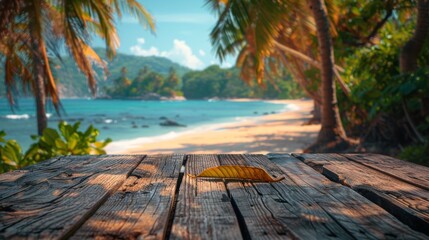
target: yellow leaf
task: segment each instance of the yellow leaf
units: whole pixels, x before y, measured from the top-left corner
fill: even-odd
[[[231,179],[252,181],[267,182],[276,182],[280,181],[284,179],[284,177],[277,178],[275,179],[267,173],[264,169],[257,167],[250,166],[230,165],[223,165],[225,166],[220,166],[208,168],[203,171],[197,175],[188,174],[189,176],[194,178],[198,177],[209,178],[214,178]]]

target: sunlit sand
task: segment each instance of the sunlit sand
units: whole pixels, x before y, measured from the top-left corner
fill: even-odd
[[[174,153],[257,153],[280,152],[300,152],[315,141],[317,134],[320,129],[320,125],[304,125],[311,117],[311,111],[314,103],[310,100],[274,100],[277,102],[292,104],[295,106],[291,111],[248,119],[244,122],[225,124],[218,128],[210,129],[199,129],[202,131],[194,131],[187,133],[181,134],[174,138],[166,139],[160,139],[150,142],[117,143],[107,148],[108,154],[113,154]]]

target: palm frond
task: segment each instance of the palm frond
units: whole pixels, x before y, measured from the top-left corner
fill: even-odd
[[[36,60],[43,66],[43,72],[36,72],[43,77],[47,95],[51,97],[53,103],[58,113],[60,105],[57,86],[51,70],[52,56],[61,60],[61,53],[66,49],[76,62],[77,66],[86,76],[92,93],[96,93],[96,75],[93,69],[93,62],[103,68],[107,74],[107,67],[105,63],[89,45],[93,34],[103,39],[106,44],[106,49],[109,59],[114,56],[119,45],[119,38],[115,26],[115,15],[120,17],[125,13],[138,18],[142,24],[154,31],[155,26],[154,21],[147,10],[135,0],[29,0],[0,0],[0,56],[4,56],[5,70],[5,83],[7,87],[9,101],[13,106],[16,80],[21,80],[24,90],[29,87],[34,91],[35,84],[34,77],[30,70]],[[33,47],[36,41],[39,47]]]
[[[110,5],[114,6],[115,12],[119,17],[121,17],[123,13],[127,13],[134,17],[136,17],[139,21],[145,28],[149,28],[154,34],[155,32],[155,22],[153,18],[149,12],[138,2],[135,0],[110,0]]]
[[[217,57],[222,61],[229,55],[241,54],[238,62],[241,66],[249,66],[249,61],[252,61],[254,74],[242,74],[242,77],[246,78],[254,76],[258,83],[262,85],[264,77],[266,65],[266,59],[274,54],[276,48],[275,45],[277,39],[287,32],[287,28],[291,29],[285,20],[286,19],[293,16],[298,16],[304,19],[303,24],[308,29],[315,26],[309,19],[302,1],[293,0],[287,1],[274,1],[254,0],[244,1],[236,0],[222,1],[210,0],[206,2],[219,17],[210,35],[212,44],[215,50]],[[247,51],[242,51],[244,47]],[[248,56],[244,57],[245,52]],[[248,67],[244,69],[251,69]]]

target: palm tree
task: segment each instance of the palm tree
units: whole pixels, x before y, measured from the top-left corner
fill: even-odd
[[[412,73],[416,71],[418,67],[417,61],[424,44],[428,37],[429,33],[429,0],[417,0],[417,20],[415,29],[414,33],[401,49],[400,58],[400,69],[401,73]],[[402,99],[402,106],[407,120],[411,128],[419,141],[423,143],[425,140],[415,126],[410,116],[409,115],[405,100],[406,99]],[[429,113],[429,97],[423,97],[421,101],[422,101],[423,111],[425,114]]]
[[[242,68],[242,77],[246,78],[253,77],[257,80],[261,84],[266,70],[272,71],[273,67],[266,67],[265,62],[276,60],[280,61],[285,57],[297,61],[294,67],[304,60],[307,64],[320,65],[322,76],[321,82],[322,126],[316,144],[312,145],[312,150],[318,150],[329,142],[336,142],[337,144],[348,143],[347,138],[340,119],[335,90],[334,74],[336,73],[333,54],[332,41],[330,34],[329,21],[325,4],[323,0],[307,0],[308,5],[303,1],[267,1],[261,0],[239,1],[220,1],[212,0],[208,2],[219,17],[217,22],[211,33],[212,43],[221,61],[228,54],[238,54],[237,62]],[[294,28],[293,24],[298,24],[303,30],[295,43],[299,43],[304,38],[312,38],[307,34],[311,32],[311,26],[315,27],[315,31],[318,39],[319,47],[320,64],[316,61],[302,53],[302,49],[296,49],[290,48],[285,50],[288,46],[287,36]],[[254,69],[254,74],[249,74],[248,70],[243,71],[246,67]],[[288,66],[291,61],[284,61],[283,66]],[[314,17],[309,19],[309,15]]]
[[[95,0],[18,0],[14,1],[0,0],[0,35],[0,54],[5,57],[5,81],[7,88],[9,101],[13,106],[14,79],[19,78],[25,87],[33,91],[36,102],[38,132],[40,136],[47,125],[45,106],[46,97],[50,97],[55,108],[59,113],[60,102],[56,85],[50,65],[52,56],[60,56],[62,45],[70,53],[79,68],[86,76],[92,93],[96,94],[96,78],[92,63],[97,64],[107,71],[106,65],[89,45],[89,41],[92,35],[96,35],[105,41],[107,54],[109,58],[113,57],[119,44],[119,40],[114,23],[115,16],[121,17],[123,13],[127,13],[138,18],[142,24],[154,31],[154,25],[151,15],[135,0],[109,0],[105,1]]]
[[[286,67],[303,90],[314,100],[317,105],[321,104],[320,94],[309,79],[303,73],[312,67],[320,68],[320,63],[314,59],[310,50],[312,43],[312,34],[307,34],[315,32],[312,19],[302,6],[298,8],[299,11],[291,11],[282,4],[279,8],[277,3],[257,2],[251,2],[247,1],[245,5],[240,2],[225,2],[224,7],[216,1],[210,2],[212,7],[219,15],[219,20],[213,29],[211,34],[212,42],[220,59],[223,60],[226,55],[231,54],[238,54],[236,64],[241,70],[241,78],[248,83],[256,79],[258,84],[264,86],[264,80],[270,81],[275,86],[274,78],[271,76],[283,71],[277,68]],[[264,21],[266,12],[272,18],[270,22]],[[270,32],[270,29],[277,30],[272,35],[258,32]],[[270,42],[271,47],[264,48],[264,42]],[[273,12],[280,18],[270,14],[271,9],[278,10]],[[270,24],[276,25],[274,28],[264,28]],[[255,28],[249,27],[251,24]],[[268,37],[268,41],[263,39]],[[313,118],[317,118],[316,113]],[[235,19],[241,19],[236,22]],[[254,10],[256,5],[257,11]],[[262,17],[256,18],[257,15]]]
[[[316,23],[317,34],[319,47],[319,52],[321,60],[322,66],[321,72],[322,76],[321,83],[322,106],[321,129],[319,133],[317,143],[313,145],[314,149],[318,149],[318,145],[321,144],[334,141],[345,142],[347,138],[341,122],[337,100],[334,78],[335,65],[332,39],[330,35],[330,29],[328,16],[324,0],[308,0]]]
[[[427,38],[429,34],[429,0],[417,0],[417,20],[415,29],[414,33],[410,39],[404,45],[401,50],[400,59],[400,69],[402,73],[407,73],[414,72],[417,68],[417,60],[420,53],[423,48],[424,43]]]

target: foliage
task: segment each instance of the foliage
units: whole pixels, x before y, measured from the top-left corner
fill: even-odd
[[[121,77],[121,71],[123,67],[127,67],[127,76],[129,79],[133,79],[137,77],[142,67],[146,66],[153,71],[161,74],[167,76],[171,68],[174,68],[179,79],[186,73],[191,70],[164,57],[148,56],[146,57],[130,55],[119,53],[111,60],[108,60],[102,49],[96,47],[95,51],[100,57],[102,59],[108,63],[109,75],[105,79],[101,78],[97,79],[98,92],[97,95],[102,96],[106,94],[105,89],[113,85],[115,80]],[[61,97],[90,97],[91,93],[88,88],[86,77],[82,72],[78,70],[72,58],[63,55],[62,61],[52,61],[52,68],[54,76],[61,88]],[[4,84],[0,84],[0,97],[5,97],[6,87]],[[15,90],[24,88],[21,83],[18,81],[14,87]],[[103,74],[100,68],[96,68],[95,70],[98,76],[102,76]],[[26,92],[16,92],[21,96],[28,96],[28,91]],[[4,69],[0,67],[0,77],[4,77]]]
[[[217,21],[210,34],[211,43],[218,57],[223,60],[229,55],[237,55],[236,65],[241,68],[241,75],[242,79],[249,82],[256,78],[258,84],[263,84],[265,75],[284,67],[288,68],[292,64],[285,61],[285,57],[282,52],[277,47],[277,43],[293,43],[288,45],[294,49],[300,45],[307,45],[306,37],[308,33],[312,33],[314,29],[307,5],[305,1],[269,1],[261,0],[239,1],[227,1],[207,0],[207,4],[217,16]]]
[[[199,99],[206,98],[221,97],[220,94],[222,90],[226,87],[228,79],[226,75],[226,71],[222,71],[218,66],[211,66],[202,71],[196,71],[190,72],[184,75],[183,80],[183,88],[184,96],[188,99]]]
[[[403,45],[410,35],[410,28],[404,29],[400,32],[394,25],[390,24],[380,33],[380,43],[374,46],[358,49],[356,53],[349,58],[347,64],[347,70],[345,75],[350,85],[352,85],[352,101],[357,104],[362,108],[367,110],[369,114],[369,121],[373,119],[380,111],[389,112],[395,112],[401,100],[402,96],[401,92],[398,92],[402,85],[406,83],[404,76],[399,76],[399,47]]]
[[[212,65],[201,71],[193,71],[188,73],[183,76],[183,85],[182,89],[185,97],[188,99],[198,99],[218,97],[221,98],[297,98],[305,96],[303,92],[299,89],[297,84],[292,79],[290,75],[285,72],[281,75],[277,76],[277,78],[267,82],[265,88],[255,85],[247,84],[240,80],[239,72],[240,70],[235,68],[227,69],[222,69],[216,65]]]
[[[429,136],[429,124],[424,120],[429,114],[429,70],[428,66],[429,48],[427,43],[419,57],[419,69],[413,73],[399,74],[399,54],[402,47],[409,39],[416,26],[416,1],[401,1],[389,0],[385,1],[339,0],[326,2],[330,23],[330,32],[333,38],[336,62],[346,68],[345,73],[340,66],[334,69],[342,72],[347,81],[347,87],[342,84],[341,78],[337,77],[344,93],[339,98],[343,117],[347,122],[348,131],[353,131],[355,137],[367,138],[374,129],[388,141],[393,139],[402,144],[415,140],[422,141],[421,133],[425,136]],[[267,1],[252,0],[244,3],[239,1],[223,1],[207,0],[208,3],[217,15],[218,19],[211,33],[212,44],[219,58],[224,59],[226,55],[237,54],[237,66],[241,66],[241,78],[246,79],[256,79],[262,84],[264,75],[276,74],[279,69],[286,68],[316,102],[331,103],[327,98],[331,93],[319,87],[320,71],[320,61],[324,62],[323,56],[317,56],[317,39],[315,38],[314,23],[325,19],[315,19],[316,13],[311,17],[307,3],[323,3],[323,1],[308,1],[304,3],[293,1]],[[396,140],[397,132],[407,136],[400,141]],[[350,95],[346,87],[353,88]],[[223,84],[216,84],[213,88],[218,88]],[[194,87],[192,94],[199,88]],[[327,129],[329,125],[321,127]],[[322,96],[325,101],[320,101]]]
[[[163,96],[185,95],[188,99],[249,97],[254,98],[294,98],[304,96],[298,85],[317,102],[321,103],[320,77],[321,59],[317,50],[315,20],[306,1],[267,1],[263,0],[231,1],[205,0],[219,18],[210,35],[217,56],[222,60],[228,55],[237,56],[236,68],[222,69],[217,66],[211,66],[201,71],[191,71],[162,58],[151,57],[150,64],[135,56],[121,55],[109,62],[112,76],[102,83],[107,95],[117,98],[138,98],[149,93],[156,93]],[[339,102],[347,129],[355,137],[365,138],[375,132],[388,140],[397,141],[395,146],[412,144],[412,140],[421,139],[415,132],[420,132],[426,139],[429,135],[429,42],[426,42],[418,62],[419,68],[413,73],[401,74],[399,66],[400,49],[416,29],[416,1],[395,1],[335,0],[325,2],[328,11],[335,55],[336,68],[351,89],[351,94],[339,94]],[[52,39],[47,42],[49,61],[44,67],[54,69],[54,75],[66,89],[77,89],[81,92],[88,91],[82,81],[73,81],[78,78],[91,77],[89,70],[84,58],[75,57],[85,52],[99,63],[100,50],[92,52],[86,48],[86,40],[77,34],[80,26],[89,25],[83,32],[93,30],[94,24],[103,24],[95,11],[89,14],[90,21],[78,14],[73,18],[80,24],[72,25],[66,17],[69,13],[57,16],[57,7],[43,17],[56,16],[62,20],[58,27],[53,20],[45,29],[56,30],[43,35],[49,36],[59,33],[59,40],[68,28],[81,41],[71,51],[71,57],[62,60],[68,70],[77,61],[84,73],[73,72],[65,75],[61,65],[50,60],[57,52],[50,48],[58,43]],[[6,75],[6,90],[16,93],[14,85],[15,79],[10,73],[19,72],[14,76],[22,78],[21,85],[30,87],[29,74],[31,55],[27,46],[20,41],[19,31],[13,32],[16,21],[23,21],[23,33],[27,33],[33,23],[26,18],[20,18],[21,13],[35,10],[30,8],[20,9],[20,5],[26,1],[4,1],[11,14],[2,16],[0,11],[0,22],[10,21],[12,25],[0,24],[1,41],[0,50],[6,57],[2,74]],[[404,149],[404,158],[417,154],[423,158],[429,154],[427,143],[414,144]],[[1,138],[2,148],[8,158],[14,159],[21,151],[15,143]],[[116,31],[101,32],[112,51]],[[44,7],[48,10],[58,2],[64,2],[67,7],[74,1],[64,0],[49,1],[37,0],[48,3]],[[104,27],[111,27],[111,16],[107,13]],[[125,74],[119,69],[128,66],[130,72]],[[400,134],[411,136],[414,131],[415,137],[401,138]],[[63,44],[69,44],[73,38],[69,36]],[[80,1],[75,6],[78,10],[84,2]],[[254,85],[255,78],[263,88]],[[103,58],[108,57],[112,52],[107,52]],[[52,97],[54,90],[48,87]],[[88,79],[92,87],[94,80]],[[77,53],[77,49],[82,49],[82,53]],[[52,84],[47,77],[46,83]],[[93,9],[88,7],[83,12]]]
[[[140,70],[138,76],[131,82],[124,73],[120,78],[115,79],[115,84],[113,87],[105,89],[107,95],[113,98],[143,98],[147,94],[154,93],[158,94],[162,96],[170,97],[174,97],[182,94],[179,90],[180,79],[177,74],[174,68],[170,68],[168,76],[165,76],[159,73],[149,70],[149,68],[145,66],[144,68]]]
[[[426,143],[417,145],[413,145],[405,147],[398,157],[401,159],[405,160],[419,164],[429,166],[429,144],[427,141]]]
[[[27,165],[25,159],[24,161],[22,151],[20,145],[14,140],[5,140],[6,133],[4,131],[0,131],[0,173],[5,172],[22,167]]]
[[[4,138],[6,135],[4,131],[0,131],[0,172],[4,172],[16,169],[36,163],[56,156],[67,155],[105,154],[106,154],[104,147],[111,142],[111,139],[107,139],[103,141],[97,141],[97,136],[99,135],[99,131],[91,125],[84,131],[79,131],[80,122],[70,125],[63,121],[58,124],[58,130],[50,128],[45,129],[42,136],[31,136],[35,141],[25,153],[23,153],[20,145],[14,140],[10,140],[6,141]]]
[[[58,57],[65,52],[69,53],[77,67],[86,77],[91,91],[95,95],[96,87],[96,77],[92,67],[93,63],[97,64],[107,71],[107,65],[89,45],[92,36],[97,36],[105,42],[107,55],[111,60],[119,45],[119,40],[115,26],[115,15],[120,18],[124,14],[128,14],[139,19],[140,23],[154,30],[154,23],[152,18],[143,6],[135,0],[122,1],[118,0],[107,1],[43,0],[28,1],[20,0],[15,1],[1,0],[2,11],[0,11],[0,20],[2,24],[0,30],[0,56],[4,57],[5,81],[8,99],[13,105],[13,95],[17,92],[13,91],[17,80],[25,87],[34,91],[36,97],[44,98],[43,91],[36,91],[34,87],[38,78],[44,79],[40,88],[45,88],[47,96],[50,96],[57,110],[59,105],[59,99],[57,86],[51,66],[53,56]]]
[[[155,93],[165,97],[184,96],[188,99],[204,99],[217,97],[224,98],[297,98],[306,96],[298,87],[297,83],[293,81],[290,75],[285,71],[281,74],[277,75],[276,78],[272,77],[268,81],[264,89],[257,85],[247,84],[240,80],[240,72],[237,68],[223,69],[216,65],[212,65],[201,71],[190,71],[183,76],[183,82],[172,67],[168,75],[163,75],[150,70],[146,67],[140,70],[139,74],[133,81],[129,82],[125,75],[115,80],[116,85],[105,90],[107,95],[114,98],[138,98],[150,93]]]
[[[335,54],[339,61],[343,59],[341,58],[347,57],[354,53],[359,47],[372,46],[379,44],[380,38],[380,31],[384,30],[385,26],[391,24],[394,20],[397,24],[400,23],[407,22],[412,12],[413,7],[415,7],[415,1],[398,1],[394,0],[378,1],[350,0],[336,0],[335,3],[337,11],[335,14],[331,14],[331,18],[335,25],[337,35],[334,42],[335,46]]]
[[[396,149],[399,144],[405,146],[403,151],[399,156],[405,159],[422,163],[426,163],[429,150],[426,143],[422,143],[421,139],[429,136],[429,83],[428,79],[429,75],[429,41],[426,41],[418,58],[419,67],[415,72],[400,74],[399,61],[400,49],[412,34],[415,24],[398,24],[395,20],[385,24],[384,28],[379,33],[378,42],[371,46],[362,47],[357,50],[346,59],[347,68],[344,76],[351,89],[351,102],[343,98],[339,100],[348,117],[349,131],[355,131],[358,137],[362,137],[364,144],[378,144]],[[357,107],[360,111],[352,111]],[[384,147],[385,152],[389,150]]]
[[[411,34],[412,28],[408,27],[399,29],[392,24],[388,24],[385,29],[381,32],[379,44],[373,46],[360,49],[352,56],[348,60],[348,67],[345,75],[350,85],[352,85],[352,102],[368,112],[368,117],[367,121],[371,121],[381,112],[389,114],[403,114],[402,107],[402,101],[405,100],[407,107],[412,112],[419,111],[424,107],[421,99],[429,96],[429,83],[427,79],[429,75],[428,61],[429,57],[429,42],[426,43],[423,51],[419,58],[419,62],[422,67],[413,73],[407,74],[400,74],[399,67],[399,54],[400,48]]]
[[[95,49],[102,59],[108,61],[109,75],[105,80],[100,79],[98,82],[98,95],[102,96],[106,94],[104,90],[114,85],[114,81],[122,76],[122,68],[127,67],[127,76],[130,80],[134,79],[138,76],[141,69],[145,66],[152,71],[167,76],[171,68],[174,68],[179,78],[189,71],[189,69],[163,57],[149,56],[146,57],[130,55],[119,53],[111,60],[109,61],[101,49]],[[61,84],[62,88],[62,96],[69,97],[86,97],[90,96],[84,75],[80,71],[75,71],[76,67],[72,60],[72,59],[65,57],[62,64],[58,63],[59,69],[55,73]],[[99,75],[103,74],[99,70]]]

